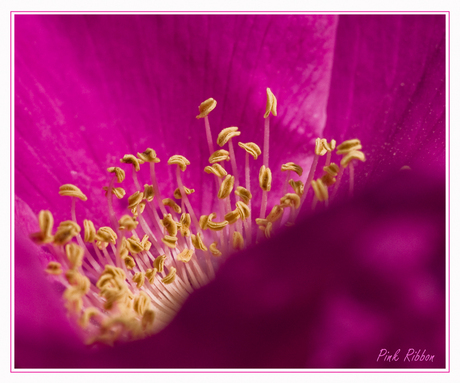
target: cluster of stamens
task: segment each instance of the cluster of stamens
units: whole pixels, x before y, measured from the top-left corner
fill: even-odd
[[[245,152],[244,187],[240,183],[233,142],[241,133],[236,126],[222,129],[216,141],[220,148],[228,144],[228,150],[222,149],[214,150],[208,115],[216,106],[216,101],[211,98],[200,104],[198,118],[204,119],[209,152],[209,164],[204,170],[215,182],[217,212],[206,212],[198,218],[191,204],[195,190],[184,186],[181,175],[192,163],[183,155],[172,155],[167,165],[176,167],[177,186],[171,198],[163,198],[156,178],[155,167],[160,161],[155,151],[150,148],[141,153],[125,155],[119,162],[131,165],[136,192],[127,197],[129,213],[118,218],[113,208],[113,196],[119,199],[125,198],[125,189],[114,185],[125,181],[125,171],[119,167],[109,167],[110,181],[102,189],[107,197],[109,225],[96,228],[91,220],[83,218],[83,236],[76,215],[76,198],[87,202],[87,198],[77,186],[69,184],[61,186],[58,194],[71,198],[71,220],[61,222],[53,235],[54,220],[50,211],[40,211],[38,218],[40,231],[31,235],[35,242],[46,247],[54,258],[44,270],[65,287],[63,298],[69,314],[81,327],[88,343],[108,343],[136,339],[158,332],[170,322],[190,294],[214,278],[215,270],[230,253],[244,249],[265,237],[269,238],[283,226],[293,226],[311,187],[313,191],[312,210],[319,203],[326,205],[334,197],[345,169],[350,168],[350,193],[353,193],[353,164],[355,160],[366,161],[358,139],[348,140],[337,146],[335,140],[316,139],[313,160],[305,183],[300,180],[303,174],[302,167],[292,162],[281,165],[281,171],[286,173],[286,180],[281,190],[279,204],[274,205],[266,216],[268,193],[274,193],[268,154],[270,113],[276,116],[277,99],[267,88],[267,106],[265,116],[263,163],[259,172],[259,186],[263,192],[259,215],[254,217],[252,206],[250,159],[256,160],[263,152],[255,142],[237,143]],[[140,185],[137,173],[147,162],[150,169],[150,184]],[[322,176],[314,180],[319,157],[327,154]],[[334,149],[341,156],[340,166],[330,161]],[[229,160],[232,170],[226,170],[225,164]],[[333,186],[334,190],[330,198],[328,189]],[[253,221],[260,230],[252,230]]]

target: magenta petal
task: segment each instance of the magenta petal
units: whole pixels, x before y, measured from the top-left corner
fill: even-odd
[[[117,165],[124,154],[154,148],[163,162],[159,168],[160,178],[164,183],[164,194],[171,193],[175,188],[175,183],[170,183],[174,176],[165,161],[174,154],[183,154],[193,163],[184,177],[186,186],[196,188],[213,182],[203,171],[209,155],[205,138],[203,121],[195,118],[200,103],[211,96],[218,101],[218,106],[210,117],[214,140],[224,127],[238,126],[243,133],[242,141],[254,141],[262,146],[266,90],[269,86],[277,96],[281,106],[279,116],[273,119],[272,141],[281,144],[272,153],[272,168],[279,168],[287,155],[303,148],[312,137],[321,133],[324,126],[335,36],[336,16],[278,16],[128,15],[15,15],[15,70],[16,104],[15,117],[16,193],[30,205],[33,211],[51,207],[58,220],[68,219],[68,201],[57,198],[58,187],[65,183],[77,183],[92,202],[81,207],[85,216],[101,217],[99,224],[105,223],[105,203],[101,187],[109,181],[104,168]],[[244,152],[237,146],[237,154],[240,164],[244,163]],[[193,196],[195,206],[201,206],[200,197]],[[261,159],[254,166],[258,170],[262,163]]]
[[[376,15],[370,16],[346,15],[339,18],[330,96],[327,110],[328,116],[325,136],[339,140],[357,138],[361,140],[368,159],[357,177],[359,182],[375,182],[405,165],[435,172],[444,178],[445,170],[445,31],[445,15]]]
[[[98,352],[76,353],[74,359],[52,364],[63,367],[136,368],[441,368],[445,366],[445,300],[444,185],[434,180],[423,180],[420,174],[400,175],[389,184],[383,185],[353,201],[333,208],[321,215],[315,215],[283,234],[255,248],[236,254],[223,266],[214,282],[192,295],[171,325],[158,335],[141,341],[118,345]],[[419,349],[435,357],[432,362],[407,363],[402,359],[410,348]],[[401,360],[391,363],[376,360],[383,347],[392,353],[401,348]],[[53,340],[46,343],[46,351],[57,352],[59,345]]]
[[[30,240],[27,234],[38,230],[35,216],[27,205],[21,199],[15,198],[15,218],[16,222],[15,239],[15,272],[14,276],[15,314],[15,367],[20,368],[40,368],[47,367],[51,368],[67,365],[73,359],[76,352],[84,350],[82,340],[77,337],[75,330],[66,316],[65,310],[62,303],[61,292],[45,278],[44,266],[47,262],[47,254]]]

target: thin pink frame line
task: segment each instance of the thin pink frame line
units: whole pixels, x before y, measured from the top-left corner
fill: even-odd
[[[96,13],[102,14],[119,13],[131,13],[135,14],[144,13],[158,14],[169,13],[197,13],[204,14],[213,13],[254,14],[305,13],[318,14],[322,13],[345,14],[358,14],[362,13],[369,14],[381,13],[390,14],[402,14],[406,13],[415,14],[423,13],[434,14],[446,14],[448,22],[447,35],[447,50],[448,54],[447,61],[447,68],[448,78],[450,82],[450,11],[338,11],[266,11],[262,12],[252,11],[242,11],[238,12],[222,11],[211,12],[193,11],[161,11],[159,12],[151,11],[78,11],[10,11],[10,373],[73,373],[77,372],[84,373],[137,373],[154,372],[152,371],[141,371],[93,370],[57,371],[53,370],[47,371],[19,371],[13,369],[12,346],[13,315],[12,304],[12,283],[13,279],[12,270],[12,263],[13,257],[12,248],[13,220],[12,209],[13,203],[12,164],[12,133],[13,129],[12,108],[12,45],[13,33],[12,28],[13,22],[12,22],[14,14],[53,13],[71,13],[75,14]],[[450,338],[450,231],[451,224],[450,219],[450,107],[450,85],[447,81],[447,103],[449,112],[447,118],[447,143],[449,151],[449,155],[446,160],[447,162],[447,177],[448,181],[447,194],[447,249],[447,308],[447,335],[446,333],[448,355],[447,360],[447,370],[426,371],[422,370],[418,371],[403,369],[405,370],[349,371],[302,371],[246,371],[242,370],[238,371],[211,371],[207,370],[201,371],[192,370],[170,371],[161,371],[161,373],[262,373],[266,372],[275,373],[450,373],[450,353],[451,349]]]

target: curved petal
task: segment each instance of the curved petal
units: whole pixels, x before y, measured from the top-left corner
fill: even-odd
[[[393,15],[389,16],[375,15],[369,16],[347,15],[341,16],[337,31],[337,38],[328,109],[328,119],[324,135],[340,140],[360,138],[368,158],[357,178],[358,183],[374,183],[405,165],[434,172],[443,178],[445,171],[445,15]]]
[[[76,183],[95,204],[82,207],[85,216],[105,217],[105,203],[101,189],[108,177],[105,168],[116,165],[124,154],[142,151],[149,146],[155,149],[163,162],[159,168],[160,179],[171,181],[165,183],[165,194],[172,194],[175,188],[174,174],[165,162],[173,154],[183,154],[193,162],[185,176],[185,185],[198,189],[203,184],[214,185],[203,171],[207,163],[208,154],[203,121],[196,119],[198,105],[210,96],[218,100],[218,106],[210,117],[214,140],[223,127],[238,126],[243,133],[242,142],[255,141],[262,146],[266,86],[270,86],[283,106],[278,117],[273,119],[272,142],[281,143],[273,152],[273,166],[279,167],[284,160],[279,154],[299,149],[313,133],[322,131],[324,125],[335,36],[336,16],[286,16],[122,15],[15,15],[15,82],[16,100],[15,121],[16,191],[36,211],[45,208],[55,208],[58,221],[68,217],[68,202],[57,199],[58,186],[65,183]],[[201,201],[194,197],[196,205],[209,203],[204,194]],[[237,147],[240,164],[244,163],[244,153]],[[135,192],[132,185],[127,192]],[[148,180],[147,173],[140,178]],[[282,147],[289,141],[290,147]]]
[[[53,356],[63,347],[62,359],[41,361],[41,367],[161,368],[439,368],[445,365],[445,301],[444,184],[432,179],[424,179],[421,174],[399,174],[392,181],[350,202],[336,206],[324,214],[311,217],[294,228],[259,246],[234,255],[220,270],[216,280],[191,296],[173,322],[163,331],[154,337],[95,352],[78,350],[69,342],[63,346],[50,336],[43,341],[43,352]],[[426,354],[435,355],[433,362],[408,363],[402,359],[409,348],[426,349]],[[19,340],[16,351],[18,363],[23,366],[38,366]],[[375,360],[383,347],[392,353],[401,348],[400,360],[390,364]],[[19,259],[28,255],[25,251],[18,254]],[[22,340],[23,334],[18,331],[17,336]],[[26,270],[24,276],[35,272]],[[24,304],[23,296],[18,304]]]

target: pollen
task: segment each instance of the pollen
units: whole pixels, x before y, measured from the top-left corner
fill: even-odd
[[[145,162],[149,162],[158,163],[160,162],[160,160],[157,156],[155,150],[149,148],[144,151],[145,152],[139,153],[137,153],[137,157],[141,160]]]

